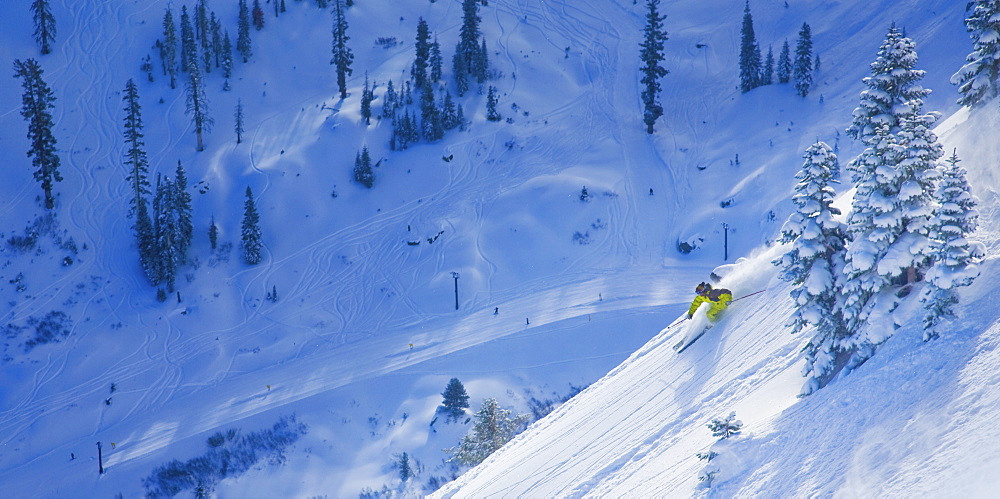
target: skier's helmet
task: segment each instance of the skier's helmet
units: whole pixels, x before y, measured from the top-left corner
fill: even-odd
[[[696,293],[701,294],[706,292],[710,290],[711,289],[711,285],[705,282],[701,282],[696,288]]]

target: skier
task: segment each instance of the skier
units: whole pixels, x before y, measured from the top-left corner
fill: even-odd
[[[702,303],[706,302],[710,303],[710,308],[705,315],[711,322],[715,322],[719,313],[727,307],[732,300],[733,296],[730,290],[723,288],[713,289],[710,283],[702,282],[696,288],[697,295],[690,306],[687,318],[691,319]]]

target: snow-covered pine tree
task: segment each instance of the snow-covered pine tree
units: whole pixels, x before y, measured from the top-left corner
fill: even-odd
[[[793,73],[797,94],[803,97],[807,96],[813,80],[813,62],[812,49],[811,28],[807,23],[804,22],[799,32],[799,36],[796,47],[796,53],[793,68]]]
[[[663,109],[659,102],[659,93],[661,89],[659,79],[668,74],[668,70],[661,65],[665,58],[664,51],[664,42],[668,39],[663,24],[666,16],[658,13],[659,0],[647,0],[646,24],[643,31],[643,41],[640,45],[640,58],[642,65],[640,71],[642,75],[640,82],[643,88],[641,95],[643,106],[643,121],[646,125],[647,134],[653,134],[655,121],[663,115]]]
[[[779,83],[787,83],[790,81],[792,72],[792,65],[789,45],[786,39],[779,54],[776,71],[777,78]]]
[[[1000,94],[1000,0],[977,0],[970,3],[971,13],[965,22],[973,42],[973,50],[966,58],[967,63],[951,77],[951,83],[957,85],[961,96],[957,102],[961,105],[971,107],[980,106]]]
[[[441,124],[444,130],[450,130],[456,128],[459,124],[455,104],[450,92],[445,90],[442,104],[440,111]]]
[[[810,326],[816,329],[806,348],[806,364],[802,375],[810,378],[801,394],[806,395],[823,386],[836,369],[835,361],[839,353],[839,341],[850,335],[844,322],[841,308],[840,277],[843,271],[847,233],[845,224],[835,219],[841,212],[833,205],[836,195],[832,185],[837,182],[832,173],[838,161],[832,149],[825,142],[818,142],[806,149],[805,162],[796,177],[799,181],[792,200],[797,208],[782,228],[781,243],[791,243],[791,250],[772,262],[782,268],[779,277],[794,284],[790,294],[796,307],[789,324],[793,335]]]
[[[44,204],[46,209],[54,209],[53,182],[63,181],[59,171],[60,161],[56,148],[56,139],[52,132],[54,124],[50,110],[54,105],[55,97],[42,76],[44,72],[35,59],[30,58],[22,62],[20,59],[14,61],[15,77],[21,78],[23,91],[21,114],[28,123],[28,138],[31,146],[27,153],[32,159],[32,165],[35,169],[34,178],[41,183],[44,194]]]
[[[876,59],[871,65],[871,76],[863,78],[863,82],[868,88],[861,93],[859,105],[853,112],[852,123],[846,131],[849,136],[869,146],[876,135],[876,124],[883,123],[888,125],[890,134],[898,132],[902,117],[908,115],[919,114],[923,99],[931,92],[918,85],[926,71],[913,69],[917,62],[916,45],[892,24],[878,52]],[[852,182],[857,182],[857,178],[852,175]]]
[[[848,232],[850,241],[847,248],[842,289],[844,301],[844,318],[853,335],[864,323],[871,311],[870,299],[889,284],[888,280],[876,271],[878,261],[885,253],[888,243],[875,231],[882,231],[878,223],[881,207],[891,207],[891,201],[884,198],[880,189],[882,183],[889,183],[895,175],[894,165],[898,159],[899,152],[895,136],[889,132],[889,124],[875,126],[875,136],[867,138],[871,144],[853,163],[858,178],[851,211],[848,217]]]
[[[434,93],[429,82],[425,81],[424,85],[420,90],[421,126],[421,134],[429,143],[443,138],[444,132],[438,107],[434,98]]]
[[[244,260],[247,264],[254,265],[260,262],[262,258],[261,252],[262,248],[262,236],[259,221],[259,216],[251,189],[248,185],[246,192],[246,198],[244,206],[244,215],[241,224],[241,242]]]
[[[362,150],[357,153],[354,165],[354,180],[368,188],[372,188],[374,183],[374,173],[371,164],[370,154],[367,146],[364,146]]]
[[[177,66],[177,52],[178,42],[175,23],[173,17],[172,11],[168,6],[165,12],[163,22],[163,35],[164,39],[161,43],[161,60],[165,75],[169,76],[170,88],[175,90],[176,86]]]
[[[498,100],[496,87],[490,85],[488,89],[487,100],[487,120],[492,121],[500,121],[502,118],[497,109]]]
[[[706,424],[706,425],[712,433],[712,436],[719,438],[721,440],[728,438],[741,432],[743,426],[743,422],[736,419],[736,412],[732,412],[725,418],[717,418]]]
[[[408,454],[404,451],[397,461],[397,467],[399,471],[399,474],[401,481],[405,482],[411,478],[413,474],[413,471],[410,464],[410,460]]]
[[[398,97],[391,78],[387,83],[386,90],[383,95],[382,102],[382,118],[393,118],[398,104]]]
[[[899,300],[899,287],[918,281],[931,260],[930,225],[935,202],[933,196],[935,184],[940,175],[938,161],[942,155],[941,147],[930,128],[937,119],[936,113],[902,116],[901,130],[894,135],[888,131],[888,124],[876,125],[876,137],[886,137],[871,148],[875,153],[860,156],[873,166],[859,183],[850,220],[852,239],[847,254],[844,312],[852,331],[852,336],[844,341],[845,349],[853,352],[847,366],[851,370],[870,358],[878,346],[892,335],[893,326],[871,324],[861,327],[876,308],[887,313],[895,309]],[[909,102],[907,108],[920,111],[919,103]]]
[[[930,229],[934,264],[926,273],[927,286],[921,299],[925,310],[924,323],[924,342],[940,336],[942,322],[955,317],[954,307],[959,299],[955,288],[968,286],[979,274],[975,244],[967,238],[978,226],[977,203],[967,183],[965,170],[957,165],[960,160],[954,151],[944,168],[935,195],[938,202]]]
[[[429,65],[430,63],[428,79],[432,82],[437,82],[441,80],[443,76],[443,58],[441,52],[440,45],[435,35],[435,37],[430,47]]]
[[[211,249],[214,250],[217,248],[218,234],[218,227],[215,222],[213,214],[211,219],[210,224],[208,231],[208,235]]]
[[[474,63],[472,67],[472,73],[476,78],[477,82],[481,84],[485,82],[488,78],[489,72],[489,60],[487,44],[485,38],[483,38],[479,47],[478,56],[474,59]]]
[[[456,111],[455,118],[457,125],[461,131],[465,131],[467,128],[467,123],[465,119],[464,111],[463,107],[460,102],[456,107]]]
[[[342,4],[342,0],[334,0],[335,11],[334,16],[332,54],[331,64],[335,66],[336,70],[338,87],[342,99],[346,99],[347,93],[346,78],[354,72],[350,66],[355,56],[346,43],[350,38],[347,34],[348,24],[344,12],[344,8]]]
[[[527,415],[517,415],[511,410],[500,407],[496,399],[488,398],[483,403],[481,408],[474,417],[474,426],[468,435],[464,436],[457,447],[447,450],[453,455],[448,462],[455,462],[469,466],[474,466],[480,463],[510,440],[526,427],[528,420]]]
[[[154,266],[154,284],[158,285],[162,284],[166,286],[166,292],[173,292],[176,278],[176,272],[181,260],[177,245],[177,227],[174,208],[174,195],[176,191],[171,180],[158,176],[154,201],[155,220],[154,225],[156,254]]]
[[[189,71],[192,64],[197,65],[197,47],[194,36],[193,26],[190,19],[186,5],[182,5],[180,20],[180,69],[183,71]]]
[[[430,36],[427,22],[421,16],[418,21],[415,45],[415,59],[412,65],[411,72],[415,85],[419,88],[423,86],[428,77],[428,69],[430,54]]]
[[[233,62],[232,55],[232,43],[227,29],[224,33],[223,37],[221,53],[221,66],[225,81],[223,86],[223,90],[227,91],[231,89],[229,81],[232,75]]]
[[[204,83],[197,59],[190,59],[188,65],[188,79],[186,87],[186,108],[185,113],[191,116],[197,140],[196,151],[204,151],[204,146],[203,134],[210,132],[214,121],[209,114],[208,98],[204,87]]]
[[[762,65],[759,47],[755,35],[752,16],[749,6],[749,0],[746,1],[741,30],[741,47],[739,60],[740,86],[743,93],[747,92],[759,86]]]
[[[769,85],[773,84],[774,80],[775,61],[772,46],[769,45],[768,51],[765,60],[761,75],[761,85]]]
[[[367,70],[365,73],[364,84],[362,94],[360,101],[360,114],[366,125],[370,125],[372,113],[371,108],[371,104],[374,96],[369,84],[369,80]]]
[[[882,191],[892,203],[891,209],[882,208],[880,218],[883,226],[890,222],[892,229],[887,229],[886,235],[892,238],[885,255],[878,264],[878,271],[894,282],[904,281],[908,285],[920,279],[931,261],[929,232],[932,214],[936,203],[934,193],[937,181],[940,177],[939,161],[943,154],[943,149],[932,129],[938,118],[938,112],[904,117],[897,135],[897,143],[900,149],[900,156],[895,168],[894,184],[883,186]],[[919,110],[919,106],[913,103],[912,108]]]
[[[458,378],[452,378],[442,393],[443,400],[439,410],[447,414],[447,419],[454,419],[457,421],[461,416],[465,415],[465,411],[469,406],[469,396],[464,386]]]
[[[475,78],[480,81],[479,67],[483,72],[483,80],[485,76],[485,61],[481,60],[483,55],[479,41],[480,37],[480,25],[481,19],[478,14],[478,0],[462,0],[463,19],[459,34],[459,39],[453,59],[453,65],[459,97],[468,89],[470,78]]]
[[[195,28],[196,36],[200,42],[201,53],[204,66],[204,72],[208,74],[211,70],[213,55],[213,48],[211,42],[211,28],[208,9],[205,0],[200,0],[196,3],[195,12]]]
[[[173,195],[173,204],[172,208],[175,216],[177,232],[176,243],[179,259],[183,263],[186,253],[192,242],[194,229],[193,223],[192,206],[192,199],[190,194],[187,190],[187,181],[186,174],[181,162],[178,161],[173,184],[175,191]]]
[[[35,40],[39,44],[42,56],[51,53],[51,45],[56,35],[56,28],[55,19],[52,13],[48,0],[33,0],[30,7],[32,14],[35,29],[34,34]]]
[[[257,31],[262,30],[265,25],[265,18],[263,10],[261,7],[259,0],[254,0],[253,7],[251,13],[254,27]]]
[[[129,171],[126,180],[130,185],[132,192],[128,216],[135,216],[134,231],[141,264],[148,275],[151,275],[152,260],[155,256],[155,244],[152,224],[147,203],[147,196],[151,194],[148,178],[148,162],[143,139],[143,127],[137,86],[131,78],[126,84],[123,101],[125,102],[124,136],[126,147],[124,163]]]
[[[211,38],[211,47],[214,58],[214,64],[218,69],[222,64],[224,44],[223,43],[223,30],[221,26],[221,23],[212,11],[209,23],[210,24]]]
[[[247,5],[246,0],[239,0],[238,27],[238,31],[236,47],[237,51],[241,56],[244,63],[247,63],[253,53],[250,35],[250,13]]]
[[[148,161],[144,145],[143,126],[137,86],[131,78],[126,83],[123,96],[125,116],[123,133],[126,145],[126,149],[124,163],[128,169],[127,179],[132,191],[127,216],[134,216],[139,206],[146,203],[146,196],[150,194],[150,187],[148,179]]]
[[[236,109],[234,113],[234,119],[235,131],[237,138],[237,144],[240,144],[242,142],[242,138],[244,131],[244,116],[242,103],[240,99],[238,99]]]

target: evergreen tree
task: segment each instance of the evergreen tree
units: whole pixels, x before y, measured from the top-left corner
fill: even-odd
[[[141,264],[147,275],[152,277],[153,260],[155,256],[155,241],[152,222],[150,218],[146,197],[151,194],[148,178],[148,162],[143,139],[144,135],[138,91],[134,81],[130,79],[126,84],[124,101],[125,105],[124,136],[126,144],[126,150],[124,163],[129,171],[126,180],[130,184],[132,191],[128,216],[135,216],[134,230]]]
[[[663,109],[659,102],[658,96],[661,88],[659,79],[669,73],[661,64],[664,59],[664,43],[667,39],[667,34],[663,26],[664,16],[658,13],[659,0],[647,0],[647,10],[643,41],[640,45],[641,49],[640,56],[643,66],[640,70],[642,75],[640,82],[643,88],[641,93],[643,105],[643,121],[646,125],[647,134],[653,134],[655,121],[663,114]]]
[[[459,125],[456,107],[450,92],[445,91],[443,102],[440,113],[441,120],[441,124],[444,130],[449,130],[453,129]]]
[[[446,387],[445,391],[441,394],[443,398],[439,411],[445,412],[449,419],[459,420],[465,413],[465,409],[469,408],[469,397],[464,386],[458,378],[452,378]]]
[[[488,50],[485,38],[483,38],[478,53],[478,57],[473,60],[473,62],[471,74],[475,76],[478,83],[483,84],[488,78],[489,71],[488,56]]]
[[[32,13],[35,30],[34,37],[40,47],[42,56],[48,54],[52,51],[50,44],[53,42],[56,35],[56,28],[55,19],[51,11],[48,0],[32,0],[30,8]]]
[[[211,50],[214,55],[214,64],[217,68],[221,67],[224,56],[223,51],[225,47],[224,47],[221,23],[216,17],[215,13],[212,11],[210,21],[211,39]],[[229,77],[224,75],[227,79]],[[231,46],[229,48],[231,52]]]
[[[460,28],[459,39],[453,60],[456,82],[460,97],[468,88],[470,78],[475,78],[480,82],[485,81],[485,63],[482,59],[484,54],[479,43],[481,19],[478,14],[478,0],[462,0],[463,21]]]
[[[501,408],[495,398],[489,398],[484,401],[481,408],[474,418],[474,427],[467,435],[463,437],[458,446],[448,450],[453,456],[449,461],[471,466],[477,465],[516,436],[521,431],[526,427],[528,420],[527,415],[518,415],[509,409]]]
[[[769,46],[761,76],[761,85],[771,85],[774,81],[774,75],[775,61],[772,48],[769,44]]]
[[[221,67],[223,71],[223,76],[225,79],[224,90],[229,90],[229,79],[232,75],[233,62],[232,55],[232,45],[228,31],[226,31],[223,38],[222,53]]]
[[[712,433],[712,436],[719,438],[720,440],[728,438],[741,432],[744,423],[736,418],[735,412],[731,412],[725,419],[718,418],[714,419],[706,425]]]
[[[913,69],[917,61],[915,44],[893,25],[888,32],[875,60],[871,65],[871,76],[862,79],[868,89],[861,93],[859,106],[854,110],[852,124],[847,130],[847,134],[868,146],[875,135],[875,123],[883,123],[888,125],[890,134],[898,132],[902,117],[906,115],[919,114],[923,98],[931,92],[918,85],[926,71]]]
[[[178,43],[176,29],[171,9],[168,7],[164,15],[163,26],[163,33],[164,39],[162,43],[162,59],[165,74],[169,76],[171,89],[176,89],[177,63],[177,49]]]
[[[342,0],[334,0],[335,12],[335,19],[333,29],[333,45],[332,49],[333,55],[331,62],[336,68],[338,86],[342,99],[346,99],[347,95],[346,77],[354,72],[350,66],[353,61],[354,55],[346,43],[350,39],[347,33],[348,25],[342,4]]]
[[[207,94],[206,94],[199,65],[196,60],[190,60],[188,67],[189,78],[186,87],[186,113],[191,116],[197,139],[197,151],[204,151],[203,134],[210,131],[214,121],[209,115]]]
[[[208,9],[206,4],[206,0],[196,0],[194,10],[195,19],[194,23],[195,35],[196,39],[200,40],[204,44],[208,38],[209,28]]]
[[[60,160],[56,152],[56,139],[52,133],[53,123],[50,111],[54,106],[55,98],[51,90],[42,78],[43,70],[34,59],[29,58],[25,61],[14,60],[15,77],[22,79],[22,115],[28,123],[27,137],[32,145],[26,154],[32,158],[32,165],[35,169],[34,178],[41,183],[44,194],[44,204],[47,209],[54,209],[53,182],[63,181],[59,172]]]
[[[196,5],[195,14],[195,26],[198,40],[199,40],[202,53],[202,58],[205,73],[209,73],[211,70],[213,55],[211,39],[211,28],[208,14],[208,10],[204,0],[199,0]]]
[[[354,176],[355,180],[368,188],[372,188],[374,183],[374,174],[367,145],[361,151],[357,153],[354,168]]]
[[[194,230],[192,211],[192,199],[190,194],[187,190],[187,181],[185,172],[180,161],[178,161],[173,184],[174,190],[172,207],[174,214],[176,226],[176,243],[178,255],[182,262],[185,255],[192,242]]]
[[[746,1],[741,31],[741,47],[739,64],[740,74],[740,87],[742,92],[747,92],[759,86],[762,66],[759,47],[755,35],[752,15],[749,8],[749,0]]]
[[[236,109],[234,114],[235,126],[235,131],[237,138],[237,144],[240,144],[242,142],[242,138],[244,131],[244,120],[243,107],[240,99],[238,99]]]
[[[147,204],[144,202],[140,204],[136,210],[136,220],[133,228],[135,232],[137,246],[141,265],[145,274],[150,280],[155,282],[157,266],[155,262],[157,255],[156,249],[157,245],[153,223],[150,216]]]
[[[128,169],[127,180],[132,188],[128,217],[134,216],[140,205],[145,204],[147,195],[151,194],[148,178],[148,162],[147,155],[144,149],[143,128],[138,90],[133,80],[129,78],[124,91],[125,95],[123,99],[125,103],[124,136],[126,147],[124,163]]]
[[[898,159],[898,149],[895,136],[889,132],[888,123],[875,126],[875,135],[868,140],[872,144],[853,162],[858,179],[855,183],[856,189],[852,201],[852,209],[848,218],[850,240],[846,253],[842,292],[844,299],[844,317],[850,331],[855,334],[866,321],[874,304],[872,298],[882,291],[890,282],[878,271],[876,263],[885,253],[888,243],[878,225],[878,217],[881,213],[881,206],[892,204],[882,196],[881,185],[890,183],[896,175],[894,166]],[[864,346],[866,351],[873,352],[874,346]]]
[[[162,178],[158,175],[154,201],[155,225],[154,224],[156,254],[154,266],[154,284],[165,284],[167,292],[173,292],[176,278],[176,272],[181,260],[177,242],[178,236],[177,222],[174,207],[174,196],[176,192],[172,181],[168,178]]]
[[[973,50],[966,58],[967,63],[951,77],[951,83],[957,85],[961,96],[957,102],[962,106],[976,107],[981,105],[1000,94],[1000,0],[977,0],[969,3],[971,14],[965,21],[967,29],[973,41]]]
[[[218,228],[215,222],[214,215],[211,219],[210,225],[208,231],[208,235],[211,249],[214,250],[217,248],[218,232]]]
[[[427,22],[421,17],[418,22],[415,49],[416,55],[411,70],[415,85],[420,89],[428,78],[427,73],[430,55],[430,37]]]
[[[807,96],[812,83],[813,64],[812,53],[811,29],[807,23],[803,23],[799,33],[799,37],[796,48],[796,54],[793,69],[793,74],[795,82],[795,86],[798,94],[803,97]]]
[[[779,83],[787,83],[790,81],[792,73],[792,63],[791,61],[789,45],[787,40],[785,40],[779,55],[776,72]]]
[[[368,75],[366,70],[365,75],[363,90],[360,102],[360,114],[366,125],[370,125],[372,112],[371,111],[371,103],[374,97],[373,91],[370,89]]]
[[[260,5],[259,0],[254,0],[253,8],[251,13],[254,27],[258,31],[262,30],[265,24],[265,16],[263,11]]]
[[[421,135],[428,141],[435,141],[441,139],[444,133],[438,108],[435,102],[434,95],[429,83],[425,82],[424,86],[421,90]]]
[[[440,45],[435,37],[430,46],[430,50],[429,63],[430,67],[429,72],[429,79],[433,82],[439,82],[443,77],[443,71],[442,67],[443,63],[443,58],[441,52]]]
[[[395,114],[397,106],[397,100],[398,98],[391,79],[387,82],[387,87],[383,97],[382,118],[392,118]]]
[[[236,49],[240,54],[244,63],[247,63],[252,54],[252,48],[250,36],[250,15],[246,0],[239,0],[239,10],[238,33]]]
[[[456,107],[456,111],[455,118],[457,125],[461,131],[465,131],[467,126],[462,105],[459,103]]]
[[[413,475],[413,471],[410,465],[408,454],[405,452],[403,452],[398,461],[397,466],[399,470],[399,474],[401,481],[405,482]]]
[[[940,336],[942,323],[955,317],[954,307],[959,300],[956,288],[970,285],[979,274],[974,246],[967,237],[976,230],[978,223],[977,203],[967,183],[964,169],[958,166],[959,160],[955,152],[948,160],[935,194],[938,203],[935,209],[931,228],[932,250],[934,265],[927,273],[926,278],[928,284],[921,299],[925,309],[924,324],[924,342]]]
[[[191,71],[192,66],[197,67],[198,63],[197,52],[197,47],[194,35],[194,30],[187,10],[187,6],[183,5],[181,11],[181,20],[180,24],[181,28],[181,69],[185,71]]]
[[[492,121],[500,121],[501,117],[497,110],[498,99],[496,94],[497,88],[491,85],[488,89],[487,100],[487,120]]]
[[[259,224],[259,217],[252,193],[251,188],[247,186],[244,214],[241,225],[241,239],[242,243],[244,260],[247,264],[254,265],[261,261],[262,240],[261,231]]]
[[[782,228],[781,243],[791,243],[791,249],[773,263],[781,267],[780,278],[793,284],[790,294],[796,307],[789,324],[792,334],[797,333],[810,326],[815,328],[814,335],[805,348],[806,360],[804,375],[810,378],[801,394],[807,395],[824,385],[836,369],[835,361],[840,353],[840,341],[849,335],[841,310],[840,278],[844,265],[844,252],[848,237],[845,225],[836,219],[840,212],[833,204],[836,194],[832,186],[836,181],[833,174],[838,160],[832,149],[824,142],[818,142],[805,150],[805,162],[796,177],[799,181],[792,200],[797,208]]]

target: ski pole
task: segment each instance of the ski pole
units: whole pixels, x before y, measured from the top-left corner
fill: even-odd
[[[768,290],[766,289],[762,289],[762,290],[751,293],[730,301],[730,303],[732,303],[754,295],[762,293]]]
[[[688,319],[686,315],[682,315],[678,320],[676,320],[664,329],[668,329],[675,326]]]

